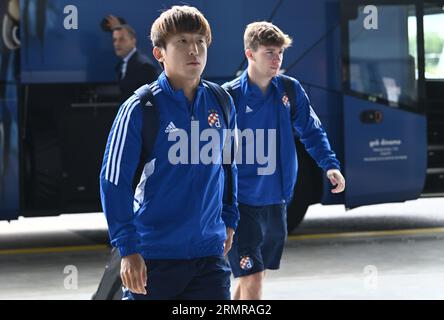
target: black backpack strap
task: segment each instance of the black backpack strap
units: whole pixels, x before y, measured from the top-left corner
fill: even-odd
[[[230,97],[227,91],[223,88],[217,84],[204,80],[203,79],[203,83],[208,86],[215,96],[218,102],[223,109],[224,117],[225,121],[227,125],[227,129],[230,129],[231,103]],[[233,203],[233,197],[232,193],[233,187],[233,175],[232,171],[231,164],[234,160],[234,147],[232,144],[231,149],[231,158],[230,164],[223,164],[225,174],[226,178],[226,182],[225,186],[227,187],[226,192],[228,199],[226,199],[231,206]],[[227,134],[227,138],[224,144],[224,149],[229,139],[230,135]]]
[[[148,102],[151,102],[151,105],[154,101],[154,97],[149,85],[147,84],[146,84],[137,89],[134,93],[137,95],[141,104],[146,106]]]
[[[142,106],[142,148],[138,167],[135,174],[135,178],[133,182],[133,187],[137,186],[138,182],[137,179],[139,179],[146,163],[152,156],[153,151],[160,125],[160,118],[157,106],[156,105],[153,93],[149,86],[150,85],[144,85],[135,91]]]
[[[142,155],[141,160],[145,161],[151,156],[157,136],[159,129],[160,121],[158,109],[156,106],[154,96],[152,91],[148,85],[144,85],[134,92],[137,95],[142,106],[146,106],[141,110],[143,110],[142,135],[143,146],[142,147]]]
[[[290,104],[290,110],[291,120],[295,122],[296,116],[296,111],[297,107],[296,100],[296,93],[295,89],[294,80],[291,78],[285,75],[280,75],[284,88],[289,100]]]
[[[112,248],[111,254],[111,258],[106,266],[98,287],[97,291],[92,295],[92,300],[122,300],[122,282],[120,277],[120,273],[121,257],[117,248]]]
[[[237,90],[232,88],[233,87],[229,84],[224,84],[223,89],[225,89],[227,93],[231,96],[235,104],[237,103]]]
[[[230,82],[225,83],[222,87],[224,89],[225,89],[232,98],[234,102],[235,105],[237,105],[239,101],[238,102],[239,95],[238,93],[240,89],[240,85],[238,84],[239,78],[236,78],[236,79]],[[233,83],[236,83],[236,89],[233,88]],[[237,109],[236,112],[238,111]]]

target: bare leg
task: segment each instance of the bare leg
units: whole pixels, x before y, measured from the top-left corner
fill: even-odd
[[[264,277],[264,271],[257,273],[239,278],[239,281],[234,295],[234,299],[237,300],[237,298],[240,300],[260,300],[262,296],[262,285]]]
[[[237,282],[235,290],[233,296],[233,300],[240,300],[241,289],[240,288],[240,284],[241,283]]]

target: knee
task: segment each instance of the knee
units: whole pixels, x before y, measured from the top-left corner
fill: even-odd
[[[262,286],[263,279],[265,275],[264,271],[262,271],[247,276],[241,277],[239,280],[239,285],[247,289],[260,289]]]

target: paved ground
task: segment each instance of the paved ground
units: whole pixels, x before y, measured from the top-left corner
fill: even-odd
[[[365,207],[346,212],[342,206],[312,206],[300,228],[290,236],[284,253],[281,270],[268,272],[264,293],[265,299],[444,299],[442,287],[444,280],[444,198],[414,200],[403,204],[389,204]],[[108,256],[106,224],[101,214],[87,214],[35,219],[23,219],[10,223],[0,221],[0,299],[89,299],[96,288]]]

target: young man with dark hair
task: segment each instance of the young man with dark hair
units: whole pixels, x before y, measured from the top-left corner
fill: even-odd
[[[230,248],[239,217],[236,200],[237,190],[237,174],[234,162],[228,165],[222,164],[221,156],[226,146],[223,142],[212,152],[217,161],[209,164],[192,161],[196,154],[196,143],[193,139],[193,135],[212,129],[211,134],[217,140],[226,141],[225,130],[235,130],[235,110],[231,98],[222,90],[230,109],[228,114],[212,89],[214,85],[201,79],[207,58],[207,49],[211,42],[211,29],[205,17],[195,8],[186,6],[175,6],[161,14],[152,26],[151,33],[154,57],[163,66],[164,71],[155,82],[149,85],[151,100],[141,103],[140,89],[122,105],[111,130],[105,152],[100,180],[103,209],[106,215],[112,245],[118,248],[122,257],[121,266],[121,277],[125,288],[124,299],[230,299],[230,269],[223,257]],[[145,114],[156,107],[158,129],[152,151],[143,157],[147,133],[154,132],[153,127],[144,122]],[[141,155],[143,159],[143,170],[135,195],[132,191],[133,180]],[[185,145],[177,163],[177,138]],[[197,141],[197,150],[203,143]],[[192,158],[191,165],[188,161],[188,154]]]
[[[292,87],[291,91],[295,93],[296,111],[293,115],[289,97],[283,78],[279,73],[285,49],[292,44],[291,38],[270,22],[255,22],[247,26],[244,36],[245,54],[248,60],[248,69],[238,78],[223,85],[233,96],[237,111],[239,131],[250,129],[256,132],[263,130],[275,133],[274,138],[260,146],[269,159],[275,159],[275,163],[268,172],[261,170],[262,165],[257,161],[253,164],[247,163],[245,155],[237,164],[239,177],[238,194],[240,217],[239,225],[234,238],[233,247],[229,254],[230,263],[235,277],[239,279],[234,295],[234,299],[260,299],[262,295],[262,286],[266,269],[279,269],[280,262],[287,234],[286,217],[287,202],[291,200],[297,175],[297,158],[294,137],[298,136],[308,152],[325,172],[328,178],[336,188],[331,192],[338,193],[345,189],[345,181],[340,171],[340,164],[330,147],[326,134],[321,125],[302,86],[296,79],[287,76],[286,80]],[[241,150],[251,150],[251,144],[261,139],[240,139],[239,155]],[[292,201],[298,201],[297,197]]]

